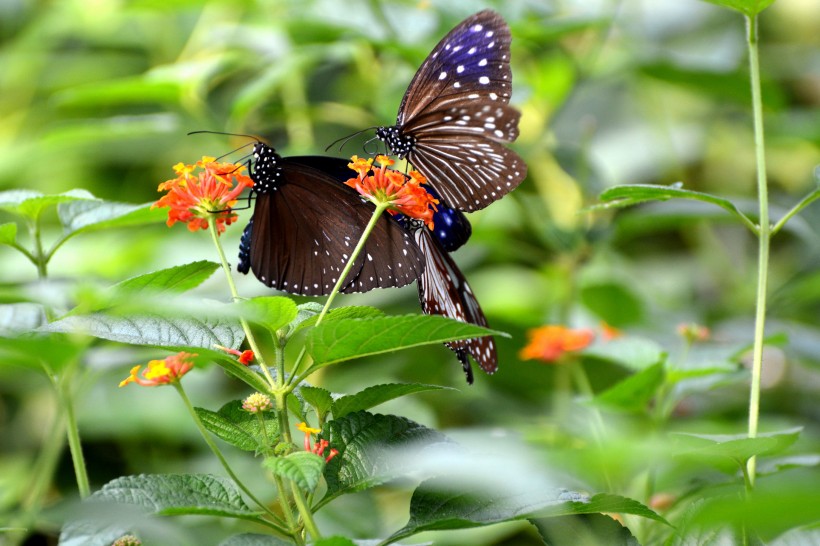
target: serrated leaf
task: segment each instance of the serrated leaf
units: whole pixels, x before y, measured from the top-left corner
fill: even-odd
[[[16,222],[8,222],[0,225],[0,244],[9,245],[14,245],[16,242],[17,231],[18,229]]]
[[[324,475],[329,489],[320,504],[324,504],[339,495],[364,490],[402,475],[402,469],[391,454],[392,450],[449,441],[443,434],[407,419],[397,416],[373,414],[361,411],[328,422],[324,425],[320,438],[328,440],[330,447],[338,450],[338,454],[326,465]]]
[[[719,467],[726,459],[730,459],[739,465],[744,465],[752,456],[769,455],[782,451],[795,443],[803,427],[798,427],[781,431],[760,434],[754,438],[750,438],[743,435],[715,435],[680,433],[674,435],[683,440],[693,448],[688,451],[679,454],[684,457],[692,457],[716,463]]]
[[[275,457],[267,458],[264,464],[268,468],[276,475],[287,479],[295,483],[304,492],[309,493],[313,491],[318,484],[325,466],[325,460],[320,456],[311,452],[301,451],[288,454],[286,457]]]
[[[219,546],[292,546],[292,542],[281,539],[271,535],[266,535],[251,533],[244,533],[230,537],[219,543]]]
[[[113,286],[112,289],[120,294],[133,296],[138,295],[142,292],[152,296],[183,293],[196,287],[209,278],[220,265],[216,263],[202,260],[141,275],[127,279]]]
[[[58,215],[66,238],[82,232],[87,232],[110,228],[125,227],[161,223],[167,215],[167,210],[151,208],[152,203],[140,204],[123,203],[94,199],[61,203],[58,207]]]
[[[246,451],[255,452],[270,446],[279,439],[279,426],[275,411],[264,412],[261,416],[250,413],[242,409],[242,401],[234,400],[224,405],[216,412],[201,408],[195,408],[197,414],[207,429],[224,441],[238,448]],[[262,425],[261,420],[264,424],[264,430]]]
[[[373,307],[363,306],[349,306],[347,307],[342,307],[330,310],[323,319],[323,323],[335,320],[348,319],[363,319],[381,317],[386,315],[382,310]],[[304,320],[294,330],[294,332],[302,329],[314,326],[318,317],[318,312]],[[321,311],[321,305],[318,310]]]
[[[664,523],[667,521],[647,507],[635,500],[610,494],[598,494],[592,497],[579,493],[564,491],[546,491],[541,488],[531,491],[490,492],[481,487],[441,478],[436,478],[422,483],[414,492],[411,499],[410,518],[407,525],[389,537],[390,542],[424,531],[459,529],[478,527],[512,520],[554,517],[567,515],[609,512],[634,514]]]
[[[389,316],[366,319],[343,319],[320,324],[309,333],[306,340],[306,348],[318,367],[360,357],[384,353],[407,348],[490,335],[506,335],[499,332],[439,316],[413,315]]]
[[[38,218],[44,208],[71,201],[82,200],[92,200],[96,199],[93,195],[84,190],[79,190],[75,189],[59,194],[52,194],[50,195],[31,190],[13,190],[0,192],[0,209],[26,217],[33,220]]]
[[[79,333],[113,341],[137,345],[147,345],[175,349],[199,347],[209,349],[216,345],[237,349],[245,337],[241,327],[236,321],[207,318],[200,319],[167,317],[156,315],[115,316],[103,313],[90,313],[92,314],[70,316],[51,323],[41,329],[46,332]]]
[[[663,363],[658,363],[628,377],[606,390],[597,395],[594,399],[596,403],[626,411],[640,411],[646,409],[649,403],[657,393],[665,378],[665,372]]]
[[[34,330],[47,323],[44,309],[41,304],[29,303],[0,304],[0,336],[10,336]]]
[[[456,390],[449,387],[416,383],[404,384],[395,383],[371,386],[355,394],[343,396],[334,401],[332,405],[333,417],[337,419],[351,413],[362,410],[366,410],[393,399],[414,393],[435,390]]]
[[[590,208],[602,208],[622,208],[632,206],[650,201],[665,201],[671,199],[689,199],[708,203],[719,207],[748,222],[747,217],[730,201],[724,198],[701,192],[684,189],[675,185],[669,186],[642,184],[629,184],[612,187],[603,192],[598,198],[604,203]]]
[[[115,502],[138,505],[149,509],[151,513],[162,515],[203,514],[234,517],[253,516],[256,512],[250,510],[242,498],[236,486],[232,481],[225,478],[209,475],[169,474],[149,475],[127,476],[115,479],[104,486],[90,497],[95,501]]]
[[[706,0],[707,2],[734,10],[751,17],[757,15],[772,4],[775,0]]]
[[[582,544],[586,546],[641,546],[630,530],[608,515],[596,514],[581,514],[583,515],[564,516],[552,518],[536,518],[529,520],[538,530],[545,544],[549,546],[560,546],[570,544]]]
[[[259,324],[271,331],[274,332],[287,325],[297,317],[297,307],[294,301],[289,298],[280,296],[263,296],[240,302],[238,305],[241,311],[242,315],[252,322]]]
[[[298,390],[304,401],[316,410],[320,420],[324,420],[324,416],[328,413],[333,403],[333,399],[330,391],[319,387],[306,385],[298,387]]]

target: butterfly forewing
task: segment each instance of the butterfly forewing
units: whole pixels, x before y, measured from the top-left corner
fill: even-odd
[[[438,44],[420,67],[408,88],[400,106],[397,124],[402,125],[421,113],[430,109],[435,101],[442,107],[467,100],[480,99],[508,102],[511,94],[512,77],[509,62],[509,56],[511,37],[509,27],[500,15],[490,10],[485,10],[466,19],[447,34]]]
[[[419,280],[418,286],[420,302],[424,313],[440,315],[476,325],[488,327],[487,320],[467,281],[452,259],[440,246],[428,229],[423,227],[415,231],[415,239],[424,255],[426,264],[425,269]],[[494,373],[498,366],[497,355],[493,337],[488,336],[447,343],[448,347],[455,352],[464,367],[470,383],[471,371],[467,355],[472,356],[486,373]]]

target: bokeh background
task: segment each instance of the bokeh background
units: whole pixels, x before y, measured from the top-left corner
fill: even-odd
[[[656,203],[621,212],[584,212],[604,188],[623,183],[673,184],[726,196],[755,216],[755,174],[744,22],[741,16],[697,0],[344,1],[67,0],[48,2],[3,0],[0,9],[0,190],[24,188],[52,193],[81,187],[104,199],[138,204],[157,199],[156,185],[172,176],[171,165],[227,153],[247,140],[213,135],[185,136],[191,130],[260,134],[284,154],[360,155],[367,135],[324,153],[332,141],[366,127],[392,124],[404,90],[428,51],[456,22],[481,9],[496,8],[512,26],[513,104],[522,111],[521,136],[513,146],[529,164],[529,178],[511,195],[470,217],[475,232],[469,244],[455,254],[492,324],[512,337],[499,339],[500,369],[492,378],[477,371],[475,386],[466,387],[458,361],[445,347],[423,348],[325,369],[317,383],[336,392],[353,392],[371,384],[397,380],[450,385],[459,390],[418,395],[380,407],[456,435],[467,431],[490,444],[493,432],[543,442],[562,424],[553,411],[556,367],[518,360],[528,329],[548,322],[597,328],[604,322],[682,359],[700,362],[743,362],[743,349],[751,343],[755,291],[756,243],[747,230],[716,209],[690,202]],[[77,410],[95,487],[117,476],[136,472],[217,471],[172,392],[116,389],[130,367],[158,353],[100,343],[89,352],[85,393]],[[761,16],[760,36],[770,193],[775,219],[817,185],[820,151],[820,11],[815,0],[779,0]],[[771,259],[769,333],[777,341],[769,349],[763,407],[763,427],[805,425],[802,450],[817,446],[820,384],[820,205],[808,208],[775,239]],[[6,303],[34,293],[58,307],[70,307],[81,284],[108,285],[134,275],[214,256],[208,235],[160,225],[79,236],[56,255],[47,287],[36,283],[36,270],[10,248],[0,247],[0,282]],[[47,379],[0,363],[0,507],[9,508],[55,408]],[[720,383],[701,385],[680,403],[681,426],[744,432],[749,380],[742,372]],[[388,488],[329,505],[321,524],[355,536],[377,536],[404,523],[407,497]],[[189,375],[196,405],[213,408],[246,393],[216,368]],[[415,286],[342,298],[341,303],[373,305],[393,313],[418,312]],[[469,535],[472,544],[526,544],[530,531],[514,523]],[[628,373],[622,366],[590,356],[584,360],[594,388],[602,388]],[[675,328],[689,321],[709,326],[712,339],[697,351],[687,351]],[[67,454],[52,495],[56,507],[73,497],[73,478]],[[229,296],[218,274],[199,290],[203,297],[225,300]],[[269,293],[255,278],[240,278],[239,291],[247,297]],[[241,222],[224,236],[232,254],[238,246]],[[196,523],[201,536],[229,532],[217,525]],[[59,526],[59,507],[44,517],[43,528]],[[55,217],[45,218],[53,233],[59,228]]]

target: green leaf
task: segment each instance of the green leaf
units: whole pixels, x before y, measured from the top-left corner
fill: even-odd
[[[243,301],[238,304],[243,315],[250,321],[261,325],[273,332],[275,332],[297,318],[297,307],[294,301],[289,298],[280,296],[263,296]]]
[[[542,489],[512,492],[486,491],[482,486],[440,478],[436,478],[423,483],[415,490],[411,499],[410,518],[406,526],[392,535],[388,540],[393,541],[424,531],[460,529],[485,526],[505,521],[607,512],[628,513],[667,523],[664,519],[653,511],[637,501],[616,495],[598,494],[592,497],[579,493],[564,491],[546,491]]]
[[[108,483],[90,497],[91,502],[114,502],[140,506],[147,509],[149,513],[163,515],[202,514],[230,517],[250,517],[257,514],[248,508],[234,483],[228,479],[210,475],[174,474],[162,474],[158,475],[141,475],[120,477]]]
[[[16,222],[10,222],[8,223],[0,224],[0,244],[10,245],[14,245],[16,242],[17,231],[18,229]]]
[[[113,286],[113,290],[121,294],[133,296],[142,293],[146,293],[151,296],[183,293],[196,287],[209,278],[220,264],[203,260],[169,268],[130,278]]]
[[[59,372],[64,365],[78,357],[85,348],[85,344],[66,336],[58,335],[29,335],[18,337],[4,337],[0,331],[0,362],[5,366],[14,365],[41,370],[46,368],[53,372]]]
[[[599,197],[603,204],[591,207],[591,209],[623,208],[650,201],[664,201],[675,198],[701,201],[715,205],[731,213],[746,222],[750,223],[747,217],[729,200],[706,193],[683,189],[677,185],[666,186],[642,184],[620,185],[606,190]]]
[[[347,307],[342,307],[330,310],[323,319],[323,323],[336,320],[347,319],[364,319],[381,317],[385,316],[383,311],[374,307],[362,306],[349,306]],[[318,317],[318,312],[299,323],[293,332],[306,328],[314,326]],[[321,306],[319,306],[319,311],[321,310]]]
[[[796,455],[762,459],[757,462],[757,475],[771,475],[788,469],[814,467],[820,465],[820,454],[804,454],[800,455]]]
[[[363,541],[354,541],[345,537],[336,536],[332,537],[324,537],[316,541],[311,543],[311,546],[356,546],[360,544],[364,546],[365,542]]]
[[[389,316],[366,319],[343,319],[320,324],[307,335],[306,348],[318,367],[356,358],[424,345],[440,343],[489,335],[507,335],[499,332],[439,316],[406,315],[402,316]]]
[[[319,387],[305,385],[299,387],[298,391],[306,403],[313,407],[316,411],[320,420],[323,421],[325,416],[329,411],[333,403],[333,399],[330,391]]]
[[[731,435],[714,435],[679,433],[674,434],[692,448],[688,451],[681,453],[680,456],[702,460],[711,463],[720,468],[724,468],[727,458],[738,465],[744,465],[752,456],[769,455],[783,451],[794,443],[799,437],[802,427],[798,427],[785,430],[760,434],[754,438],[750,438],[743,434]],[[731,472],[737,469],[732,467]]]
[[[0,336],[9,336],[31,331],[40,327],[47,322],[44,310],[42,305],[33,303],[14,303],[0,305]]]
[[[381,415],[360,411],[326,423],[320,437],[328,440],[330,447],[338,450],[338,454],[326,465],[324,474],[329,489],[320,504],[324,504],[340,495],[364,490],[387,481],[403,474],[403,469],[392,453],[396,449],[415,447],[448,441],[444,435],[405,418],[389,415]]]
[[[92,313],[85,315],[75,315],[53,322],[41,329],[47,332],[74,333],[85,334],[112,341],[137,345],[147,345],[172,349],[194,348],[192,347],[211,349],[215,344],[231,348],[238,348],[244,338],[244,332],[239,324],[231,320],[166,317],[158,315],[148,315],[118,316],[102,313]]]
[[[665,375],[664,364],[660,362],[628,377],[596,396],[594,401],[601,404],[626,411],[641,411],[646,409],[648,405],[664,382]]]
[[[292,542],[281,539],[271,535],[265,535],[253,533],[244,533],[230,537],[219,543],[219,546],[292,546]]]
[[[152,203],[140,204],[132,204],[106,201],[98,199],[59,203],[58,214],[63,228],[65,238],[81,233],[105,229],[128,227],[150,224],[157,224],[163,222],[167,216],[167,210],[163,209],[151,208]]]
[[[582,544],[586,546],[640,546],[640,544],[628,529],[608,515],[596,514],[581,514],[583,515],[564,516],[552,518],[538,518],[529,520],[536,527],[545,543],[550,546],[559,546],[571,544]]]
[[[619,328],[640,322],[643,317],[643,305],[639,298],[627,287],[621,284],[612,282],[587,285],[583,287],[580,294],[583,304],[608,324]]]
[[[266,459],[264,464],[268,468],[276,475],[287,479],[295,483],[304,492],[309,493],[313,491],[318,484],[325,466],[325,460],[320,456],[310,452],[302,451],[298,451],[289,454],[285,457],[271,457]]]
[[[0,210],[2,210],[23,216],[32,220],[37,219],[43,210],[47,207],[71,201],[82,200],[92,200],[96,199],[93,195],[84,190],[79,190],[75,189],[59,194],[47,195],[37,191],[29,190],[13,190],[0,192]]]
[[[660,345],[651,340],[631,336],[611,340],[605,343],[595,344],[584,351],[584,356],[593,356],[602,360],[613,361],[631,370],[640,371],[665,360],[666,356]]]
[[[452,388],[433,385],[413,383],[409,384],[400,384],[383,384],[369,387],[355,394],[339,397],[332,405],[333,417],[337,419],[351,413],[362,410],[366,410],[393,399],[414,393],[435,390],[458,390]]]
[[[707,2],[734,10],[735,10],[745,15],[752,17],[760,13],[774,2],[774,0],[706,0]]]
[[[279,426],[275,411],[269,411],[262,413],[261,420],[259,415],[250,413],[242,409],[242,401],[234,400],[224,405],[216,412],[201,408],[195,408],[197,414],[207,429],[224,441],[242,450],[254,452],[266,448],[279,440]],[[260,421],[264,422],[264,430]]]

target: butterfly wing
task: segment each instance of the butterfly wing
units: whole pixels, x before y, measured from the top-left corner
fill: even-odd
[[[423,313],[441,315],[461,321],[487,327],[487,320],[478,302],[464,276],[450,256],[443,250],[434,236],[425,228],[419,228],[414,234],[416,241],[424,256],[426,264],[423,274],[419,277],[418,290]],[[498,362],[494,339],[490,336],[481,337],[447,343],[446,346],[455,352],[465,371],[468,383],[472,383],[472,370],[468,356],[472,357],[485,372],[492,374],[498,369]]]
[[[270,192],[257,195],[250,233],[249,258],[250,267],[263,284],[289,293],[313,296],[330,294],[372,214],[373,206],[362,201],[356,192],[328,173],[299,161],[279,158],[281,165],[280,181]],[[386,213],[377,223],[362,252],[350,271],[342,292],[364,292],[374,288],[403,286],[415,280],[424,269],[423,257],[411,236]]]
[[[485,10],[465,19],[445,36],[435,47],[416,73],[403,98],[397,118],[397,126],[403,126],[425,111],[442,109],[454,104],[464,104],[467,100],[484,99],[508,103],[511,94],[512,76],[509,64],[511,36],[508,25],[497,12]]]

